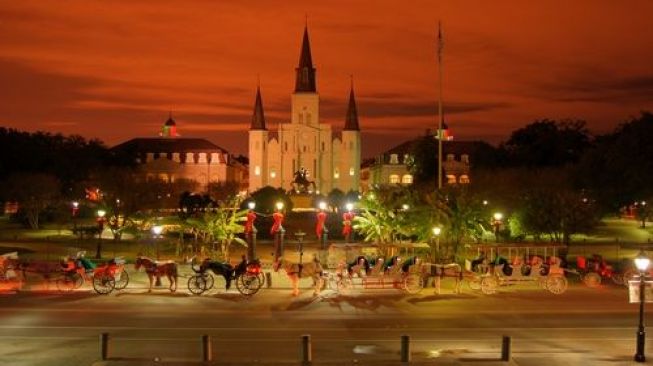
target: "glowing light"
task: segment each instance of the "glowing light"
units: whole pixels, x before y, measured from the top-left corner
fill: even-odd
[[[354,206],[352,203],[348,203],[346,204],[346,208],[348,211],[352,211]]]
[[[249,203],[248,201],[248,208],[251,210],[255,209],[256,203],[254,201],[250,201]]]
[[[482,204],[483,202],[483,205],[488,205],[488,201],[487,200],[483,200]]]
[[[154,235],[158,236],[162,233],[163,229],[163,226],[158,225],[154,225],[151,230]]]
[[[318,203],[320,204],[318,205],[321,210],[325,210],[327,206],[326,202],[322,201]]]
[[[443,230],[439,227],[433,227],[432,231],[435,236],[439,236],[441,234],[441,230]]]
[[[405,211],[409,209],[411,207],[407,204],[403,204],[402,207],[403,210]]]
[[[284,203],[280,201],[278,202],[277,202],[275,206],[276,206],[277,210],[282,210],[284,206]]]
[[[642,250],[634,260],[635,264],[635,265],[640,272],[645,272],[648,268],[650,264],[650,260],[647,256],[645,252]]]
[[[499,221],[501,221],[503,217],[503,214],[499,212],[495,212],[493,216],[494,220]]]
[[[79,206],[79,202],[75,201],[74,202],[73,200],[72,205],[74,208],[78,208]]]
[[[101,209],[99,210],[97,210],[97,215],[99,218],[103,218],[106,214],[106,211]]]

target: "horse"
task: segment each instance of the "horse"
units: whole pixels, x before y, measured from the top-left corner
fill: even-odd
[[[302,264],[291,262],[282,258],[278,259],[280,260],[274,262],[273,268],[275,272],[278,272],[279,268],[283,268],[293,285],[293,289],[292,296],[299,296],[298,281],[300,277],[310,277],[313,279],[315,286],[313,295],[318,296],[323,285],[323,280],[322,275],[323,269],[317,258],[310,262],[304,263]]]
[[[350,277],[356,274],[360,277],[364,275],[368,275],[370,270],[370,266],[368,260],[363,256],[358,256],[355,261],[347,265],[347,271]]]
[[[443,278],[447,277],[455,279],[454,292],[460,294],[462,291],[462,282],[464,274],[463,269],[461,265],[457,263],[449,263],[447,264],[430,264],[431,269],[430,273],[434,278],[434,284],[436,293],[440,295],[441,286],[441,282]]]
[[[228,263],[212,260],[209,258],[205,258],[201,263],[199,268],[196,272],[203,274],[208,270],[210,270],[216,275],[220,275],[224,277],[226,284],[225,289],[228,290],[230,289],[232,280],[233,280],[235,271],[234,267]]]
[[[159,262],[144,256],[138,256],[135,263],[135,270],[138,271],[141,266],[144,267],[149,279],[149,287],[148,292],[152,292],[153,279],[155,275],[158,278],[165,275],[168,279],[170,283],[170,287],[169,288],[171,292],[175,292],[177,290],[178,272],[177,264],[172,261]]]

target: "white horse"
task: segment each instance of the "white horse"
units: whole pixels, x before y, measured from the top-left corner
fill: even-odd
[[[273,268],[276,273],[281,268],[283,268],[291,281],[293,285],[293,296],[298,296],[299,292],[298,285],[299,278],[309,277],[313,279],[315,285],[314,292],[314,296],[318,296],[323,285],[323,280],[322,275],[323,269],[317,258],[310,262],[299,264],[280,258],[279,261],[274,262]]]

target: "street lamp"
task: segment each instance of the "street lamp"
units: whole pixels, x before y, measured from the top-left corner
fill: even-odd
[[[256,203],[254,201],[250,201],[249,203],[248,201],[248,207],[250,210],[254,210],[256,206]]]
[[[352,211],[354,206],[353,203],[346,203],[346,207],[345,205],[347,211]]]
[[[251,261],[256,258],[256,240],[257,230],[254,224],[256,220],[257,216],[256,212],[254,210],[256,206],[255,201],[249,201],[247,205],[249,209],[246,217],[247,219],[245,227],[245,233],[247,238],[248,244],[248,251],[247,249],[248,256],[248,260]]]
[[[434,236],[436,240],[436,250],[434,254],[433,253],[433,258],[435,261],[435,255],[438,254],[439,256],[439,240],[442,229],[438,226],[434,227],[433,227],[432,231]]]
[[[156,225],[151,228],[156,245],[156,257],[158,261],[160,258],[160,253],[158,239],[162,233],[163,227],[159,225]]]
[[[104,227],[105,218],[106,212],[105,210],[100,209],[95,213],[97,214],[98,232],[98,243],[96,253],[96,259],[101,259],[102,245],[102,234]]]
[[[327,207],[327,203],[324,201],[320,201],[318,205],[319,209],[321,210],[325,210]]]
[[[503,214],[499,212],[495,212],[493,215],[493,220],[492,225],[494,226],[495,238],[496,242],[500,241],[499,240],[499,231],[502,224]]]
[[[277,210],[282,211],[284,207],[284,203],[280,201],[278,201],[275,206],[276,206]]]
[[[635,265],[639,272],[639,276],[640,280],[639,287],[640,306],[639,311],[639,323],[637,337],[636,353],[633,359],[637,362],[645,362],[645,355],[644,351],[645,345],[644,313],[645,291],[645,276],[650,264],[650,260],[642,249],[635,259],[634,258]]]
[[[406,211],[411,207],[407,204],[403,204],[402,206],[402,210]]]

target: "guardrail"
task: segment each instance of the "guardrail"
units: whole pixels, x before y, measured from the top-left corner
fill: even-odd
[[[301,366],[311,366],[313,362],[312,351],[312,342],[311,335],[306,334],[300,337],[299,353]],[[400,340],[400,357],[399,362],[405,365],[410,364],[412,360],[411,343],[411,339],[409,335],[401,335]],[[202,362],[209,362],[213,361],[213,350],[212,337],[209,335],[203,335],[200,337],[201,349],[201,358],[198,359]],[[102,361],[110,360],[110,337],[109,333],[100,333],[100,355]],[[502,336],[500,361],[509,362],[512,357],[511,347],[512,341],[511,336]]]

